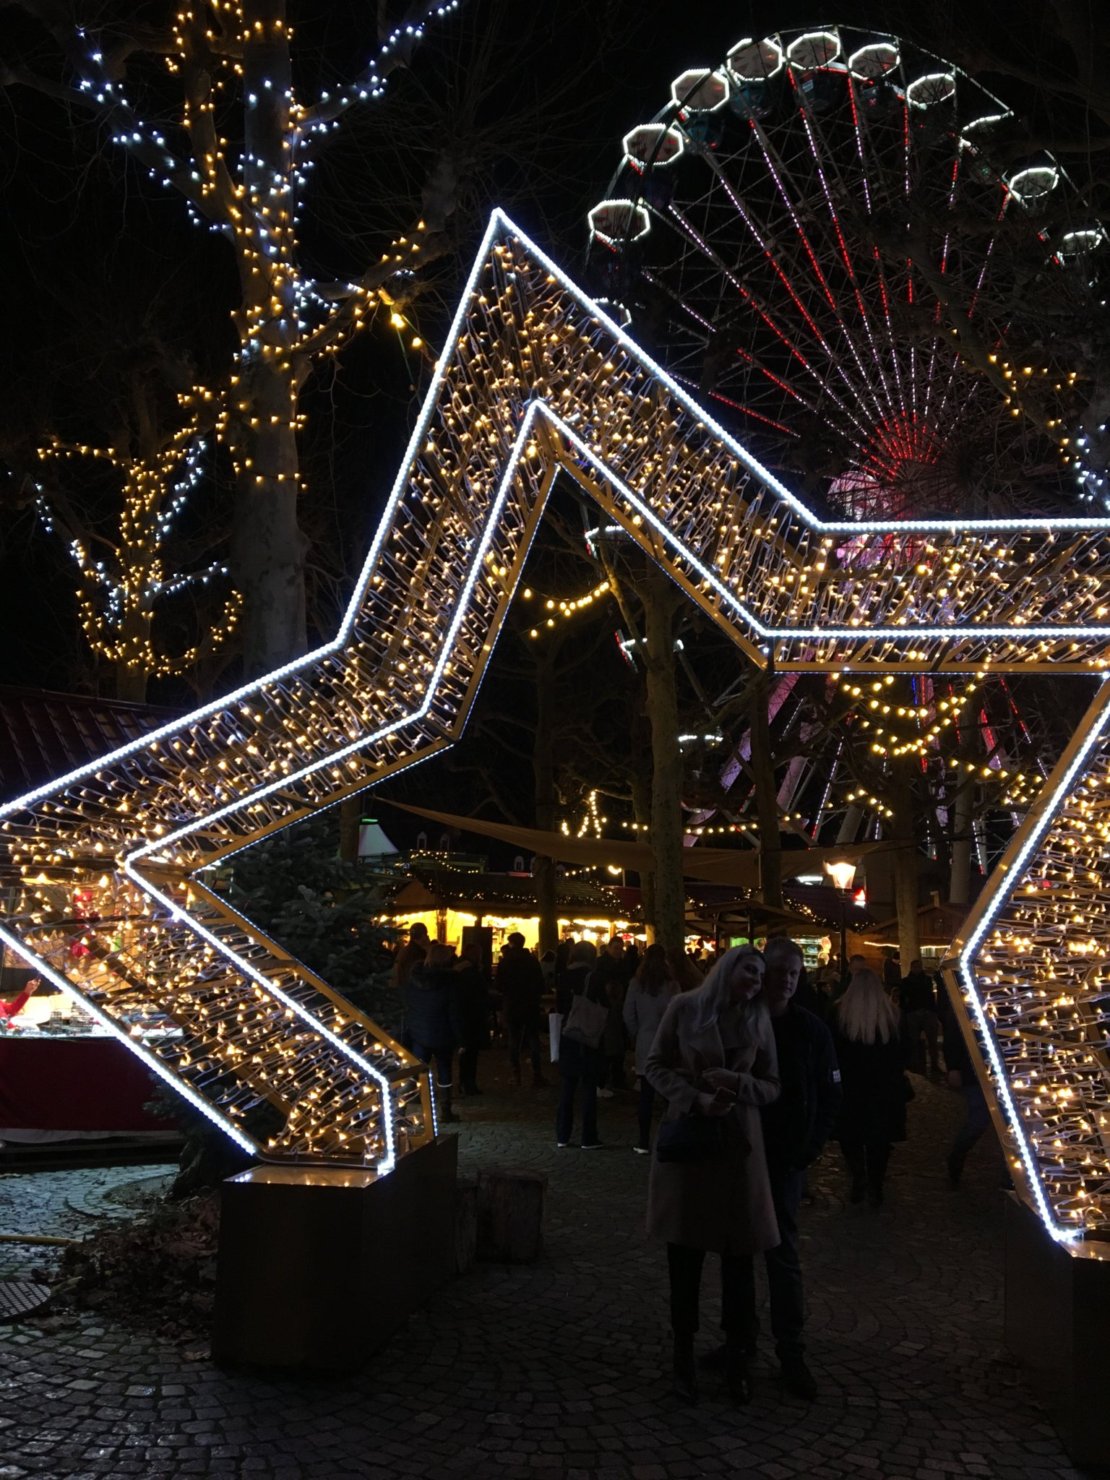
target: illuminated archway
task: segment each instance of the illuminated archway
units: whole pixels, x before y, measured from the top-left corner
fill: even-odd
[[[243,1146],[268,1159],[349,1162],[389,1170],[397,1155],[435,1133],[426,1073],[403,1049],[212,891],[204,871],[269,833],[450,745],[465,726],[557,470],[562,467],[756,661],[792,670],[1030,671],[1105,673],[1110,663],[1110,622],[1102,603],[1110,557],[1110,520],[823,523],[729,436],[500,212],[492,216],[417,424],[344,620],[333,643],[9,805],[0,812],[0,880],[8,894],[0,938],[72,995]],[[1034,1178],[1040,1166],[1017,1117],[1012,1127]],[[1053,1189],[1045,1180],[1041,1212],[1055,1232]]]

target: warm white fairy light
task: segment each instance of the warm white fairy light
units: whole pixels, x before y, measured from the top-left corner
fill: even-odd
[[[232,588],[225,597],[220,617],[205,617],[203,638],[180,652],[168,653],[155,642],[152,631],[157,608],[169,597],[216,582],[227,589],[230,569],[219,560],[193,572],[166,572],[165,551],[177,517],[203,476],[202,461],[209,448],[193,416],[152,456],[133,455],[117,448],[63,442],[56,438],[37,450],[41,464],[77,464],[86,459],[103,462],[120,474],[120,510],[115,538],[98,538],[96,554],[84,534],[67,530],[69,551],[81,577],[76,593],[81,624],[91,652],[116,668],[150,678],[168,677],[192,671],[201,655],[217,651],[234,634],[242,609],[242,595]],[[58,533],[62,522],[43,483],[36,483],[36,506],[46,531]]]
[[[424,220],[396,240],[358,280],[345,283],[316,282],[302,265],[297,230],[316,154],[350,108],[380,98],[394,69],[402,66],[430,23],[457,10],[462,0],[436,0],[410,7],[409,18],[384,35],[352,82],[304,100],[291,84],[293,30],[279,10],[251,20],[242,0],[184,0],[163,35],[149,41],[180,88],[180,109],[171,143],[161,129],[144,122],[120,75],[118,52],[85,28],[77,27],[66,57],[74,70],[74,95],[104,121],[114,142],[134,156],[159,183],[182,194],[193,219],[227,238],[236,254],[243,298],[231,318],[239,342],[229,374],[215,385],[197,385],[179,398],[188,418],[202,416],[230,457],[241,491],[282,492],[282,485],[301,487],[295,441],[305,422],[298,403],[308,366],[340,349],[395,301],[396,295],[429,256],[429,231]],[[234,629],[242,605],[234,593],[203,643],[172,660],[154,650],[147,630],[152,597],[182,589],[183,578],[160,588],[141,556],[115,573],[88,560],[87,553],[73,549],[84,577],[80,591],[83,623],[98,652],[117,664],[156,675],[184,671]],[[129,468],[124,508],[150,503],[150,485],[166,473],[158,468],[115,456],[114,465]],[[233,104],[243,118],[243,142],[236,143],[222,132]],[[253,136],[266,141],[253,153],[244,140]],[[264,113],[266,127],[254,123]]]
[[[654,362],[499,212],[492,217],[353,598],[334,642],[0,810],[0,868],[9,937],[111,1022],[205,1101],[212,1116],[272,1158],[348,1161],[383,1169],[434,1131],[427,1076],[402,1050],[208,888],[206,870],[256,839],[440,750],[458,735],[515,592],[557,469],[561,466],[600,503],[601,519],[658,557],[707,614],[766,663],[770,649],[795,668],[1014,670],[1045,664],[1099,672],[1110,658],[1110,626],[1101,603],[1110,561],[1110,520],[938,521],[868,526],[894,541],[902,557],[858,566],[829,559],[860,526],[822,524]],[[587,816],[604,820],[595,796]]]

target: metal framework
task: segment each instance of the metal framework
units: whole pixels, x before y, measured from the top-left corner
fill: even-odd
[[[426,1071],[396,1044],[217,895],[205,872],[266,834],[449,746],[465,725],[557,470],[562,467],[758,662],[799,669],[1023,670],[1033,665],[1104,674],[1110,661],[1110,623],[1101,600],[1110,563],[1110,519],[824,524],[778,482],[499,211],[491,218],[402,466],[339,633],[328,646],[5,807],[0,814],[0,879],[7,903],[0,937],[92,1012],[241,1144],[269,1159],[359,1163],[387,1172],[397,1155],[435,1133]],[[895,556],[877,565],[856,555],[873,538]]]
[[[831,508],[860,519],[1105,506],[1106,424],[1085,326],[1104,317],[1107,232],[1058,161],[1044,151],[1030,157],[1023,122],[960,68],[898,36],[840,26],[740,38],[714,66],[691,67],[674,79],[666,105],[627,134],[605,199],[589,210],[588,280],[670,371],[779,476]],[[933,844],[950,845],[958,871],[970,871],[972,851],[985,874],[1070,735],[1070,718],[999,675],[922,675],[892,687],[851,677],[815,686],[783,674],[770,691],[779,734],[807,729],[813,695],[861,694],[848,725],[875,738],[867,701],[912,718],[872,751],[875,778],[884,779],[892,749],[918,747],[921,765],[913,780]],[[841,843],[888,831],[880,803],[861,782],[842,728],[806,743],[780,784],[780,807],[802,816],[814,835],[836,816]],[[751,804],[742,758],[748,737],[738,736],[718,775],[734,814]],[[980,760],[996,804],[982,807],[956,755]],[[856,563],[896,557],[873,538]]]

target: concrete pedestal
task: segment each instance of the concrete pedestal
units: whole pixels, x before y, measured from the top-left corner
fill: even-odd
[[[403,1157],[393,1172],[382,1179],[356,1169],[259,1166],[223,1182],[213,1348],[216,1362],[326,1371],[350,1370],[362,1365],[419,1306],[456,1273],[454,1197],[458,1138],[444,1137]]]
[[[1045,1406],[1073,1463],[1085,1466],[1110,1466],[1110,1348],[1106,1339],[1110,1326],[1110,1245],[1091,1243],[1068,1247],[1052,1240],[1035,1214],[1011,1194],[1006,1211],[1005,1343],[1035,1380],[1037,1395]]]

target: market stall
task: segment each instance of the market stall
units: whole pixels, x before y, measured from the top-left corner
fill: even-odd
[[[148,1106],[156,1089],[148,1068],[114,1035],[103,1030],[59,995],[39,994],[34,995],[0,1030],[0,1143],[40,1143],[125,1136],[158,1139],[180,1133],[174,1121],[152,1113]],[[0,995],[11,1001],[13,984],[18,994],[23,983],[11,980],[18,973],[4,972],[7,982]]]

